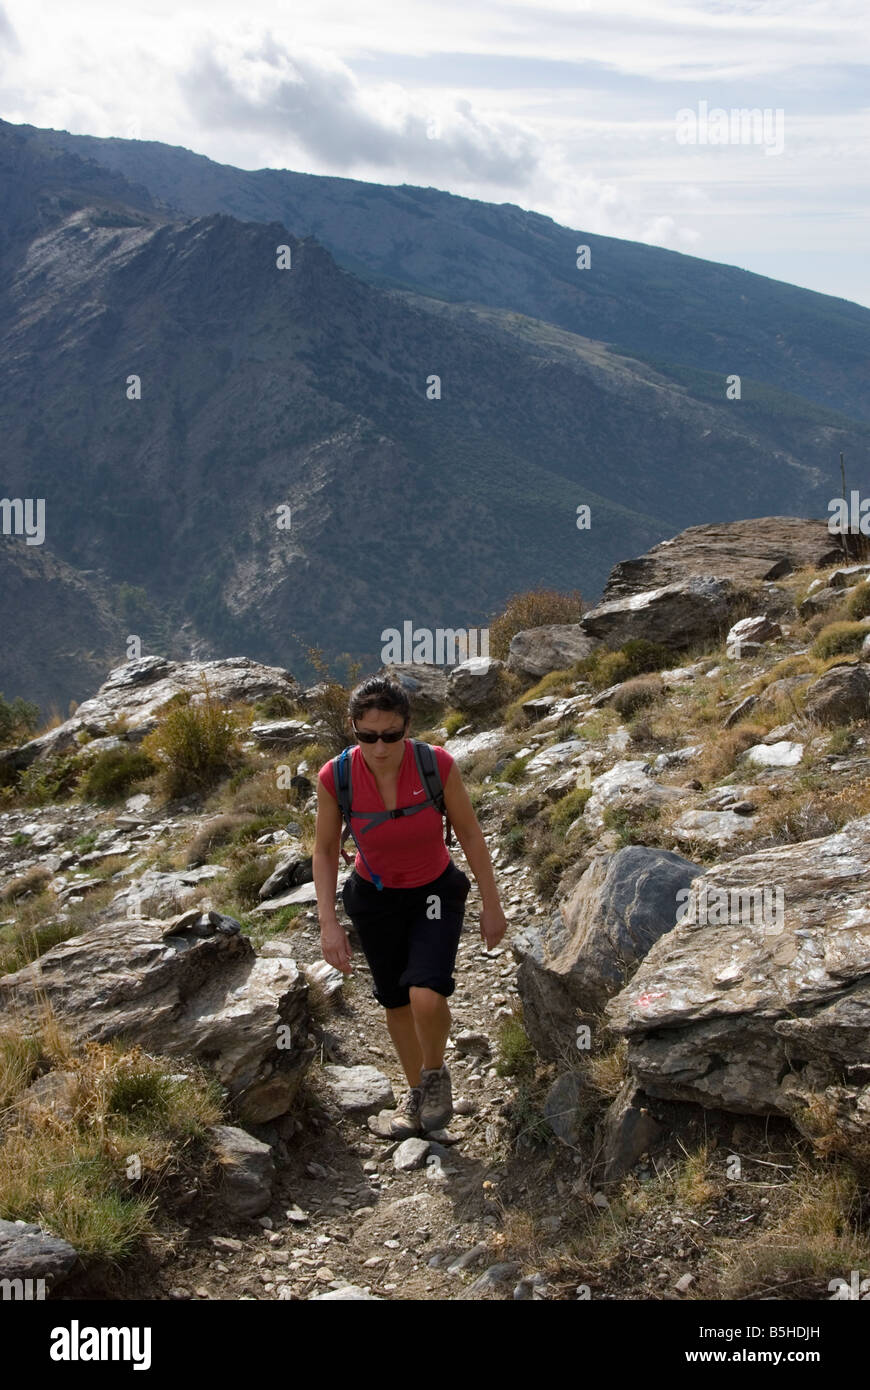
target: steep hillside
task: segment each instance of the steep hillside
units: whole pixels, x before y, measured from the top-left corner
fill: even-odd
[[[867,386],[870,363],[870,309],[738,269],[654,247],[562,227],[549,218],[509,204],[493,205],[428,188],[368,184],[356,180],[269,169],[247,171],[216,163],[189,150],[153,142],[94,137],[19,126],[37,145],[84,154],[144,185],[154,194],[190,216],[221,211],[256,221],[280,220],[295,236],[315,235],[342,264],[364,277],[457,302],[468,301],[510,309],[611,344],[624,353],[726,376],[734,372],[861,419],[870,420]],[[591,270],[579,271],[575,265],[578,245],[591,247]]]
[[[834,461],[842,449],[850,461],[865,454],[869,426],[747,378],[741,401],[726,401],[714,373],[664,371],[538,319],[374,285],[341,268],[315,239],[290,236],[285,226],[212,215],[189,221],[171,215],[141,188],[126,193],[120,176],[7,125],[0,127],[7,211],[0,351],[0,422],[5,440],[2,495],[46,500],[46,550],[73,570],[126,631],[107,630],[72,603],[65,651],[92,651],[106,664],[117,657],[119,637],[139,636],[143,652],[239,654],[305,669],[303,642],[378,665],[384,628],[481,626],[509,594],[541,582],[595,597],[614,562],[701,518],[790,512],[821,516],[838,482]],[[72,663],[41,676],[31,648],[45,639],[25,623],[20,641],[0,651],[0,691],[42,702],[83,697],[89,684]],[[292,268],[276,269],[277,247],[291,246]],[[588,530],[576,526],[582,504],[592,511]],[[22,536],[3,536],[3,548],[26,548]],[[141,382],[141,400],[126,396],[131,376]],[[290,528],[278,529],[278,508],[290,508]],[[438,376],[441,397],[429,399],[428,384]]]

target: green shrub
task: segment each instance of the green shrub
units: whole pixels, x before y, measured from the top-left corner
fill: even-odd
[[[231,879],[231,888],[236,898],[244,907],[257,906],[259,890],[271,873],[276,863],[274,856],[261,855],[251,859],[241,865]]]
[[[204,792],[230,771],[240,757],[239,738],[242,726],[240,716],[225,707],[213,696],[205,682],[205,701],[194,705],[189,699],[173,704],[160,725],[143,740],[143,751],[160,765],[165,792],[171,799]]]
[[[506,661],[512,638],[520,631],[541,626],[578,623],[583,611],[581,594],[577,591],[567,593],[551,589],[539,588],[512,595],[503,611],[489,621],[489,651],[492,658]]]
[[[852,589],[846,601],[846,610],[850,619],[859,620],[870,615],[870,583],[864,580]]]
[[[555,893],[562,875],[566,867],[566,860],[559,851],[550,851],[541,858],[535,869],[534,880],[537,891],[543,898],[549,898]]]
[[[257,717],[265,720],[291,718],[303,718],[307,717],[296,700],[287,695],[279,693],[273,693],[260,702],[256,703],[254,707]]]
[[[526,764],[528,762],[531,755],[527,755],[522,757],[516,757],[510,760],[502,770],[497,774],[493,774],[497,780],[516,784],[515,783],[519,782],[524,773]]]
[[[442,721],[443,725],[446,729],[448,738],[453,737],[459,729],[469,722],[468,716],[461,711],[451,710],[446,713]]]
[[[582,812],[592,792],[592,787],[582,787],[571,791],[557,801],[550,810],[548,814],[549,823],[554,832],[564,834],[570,825]]]
[[[72,794],[82,770],[82,762],[78,753],[58,756],[36,762],[22,773],[16,788],[18,798],[27,805],[42,805],[67,798]]]
[[[870,629],[862,623],[841,621],[827,624],[819,633],[810,650],[812,655],[825,659],[835,656],[852,653],[859,650]]]
[[[108,804],[122,799],[133,785],[154,774],[158,769],[152,758],[140,748],[130,745],[104,750],[89,762],[79,784],[79,792],[85,800]]]
[[[613,651],[598,647],[578,664],[579,673],[587,679],[594,688],[599,689],[669,666],[674,660],[673,653],[664,645],[642,638],[628,640],[620,649]]]
[[[526,1032],[520,1015],[514,1011],[511,1016],[503,1019],[497,1032],[498,1059],[496,1063],[497,1074],[501,1076],[530,1076],[534,1071],[536,1056],[535,1050]]]
[[[660,699],[664,692],[664,685],[659,676],[649,674],[629,679],[611,700],[613,707],[624,716],[629,716]]]
[[[39,718],[39,707],[35,704],[24,701],[21,697],[17,697],[10,702],[6,701],[0,692],[0,746],[26,741],[36,729]]]

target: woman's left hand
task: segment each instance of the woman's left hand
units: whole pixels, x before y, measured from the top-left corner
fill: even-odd
[[[500,905],[488,907],[482,907],[480,911],[480,934],[485,943],[488,950],[493,949],[503,938],[507,930],[508,924],[503,911]]]

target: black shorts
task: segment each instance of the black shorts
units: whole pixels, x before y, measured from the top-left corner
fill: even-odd
[[[411,888],[378,889],[354,870],[341,888],[343,905],[357,933],[373,978],[372,996],[387,1009],[410,1004],[409,986],[427,987],[447,997],[455,990],[453,971],[462,927],[466,900],[471,886],[468,876],[452,861],[442,875],[429,883]]]

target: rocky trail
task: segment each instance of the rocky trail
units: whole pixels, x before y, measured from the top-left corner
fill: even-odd
[[[866,1193],[870,1166],[870,565],[836,566],[818,523],[796,523],[771,540],[771,520],[692,530],[616,571],[611,593],[581,621],[517,631],[506,663],[488,659],[440,668],[398,668],[422,729],[457,758],[490,849],[510,930],[495,951],[484,949],[474,876],[457,959],[447,1054],[456,1111],[446,1131],[400,1142],[382,1135],[378,1115],[400,1104],[407,1088],[356,935],[349,978],[322,961],[311,872],[312,774],[324,759],[317,687],[302,691],[288,672],[241,658],[202,664],[147,657],[123,665],[64,723],[0,756],[7,787],[0,819],[0,1074],[11,1102],[0,1108],[0,1141],[14,1158],[54,1134],[59,1168],[99,1130],[115,1165],[164,1132],[151,1063],[182,1091],[204,1067],[221,1092],[197,1130],[204,1149],[162,1184],[152,1227],[124,1259],[85,1258],[55,1231],[32,1224],[43,1197],[1,1174],[0,1277],[50,1276],[53,1298],[196,1300],[560,1300],[826,1299],[833,1284],[870,1264]],[[107,807],[70,791],[70,779],[115,772],[207,672],[216,700],[254,710],[235,772],[209,797],[171,798],[138,768],[139,791]],[[81,1055],[123,1039],[140,1052],[138,1087],[100,1109],[78,1053],[26,1052],[47,1003],[62,1016]],[[202,1093],[184,1117],[207,1113]],[[682,549],[688,577],[673,579]],[[631,667],[640,649],[655,667]],[[135,1129],[138,1105],[153,1127]],[[19,784],[37,804],[17,804]]]

